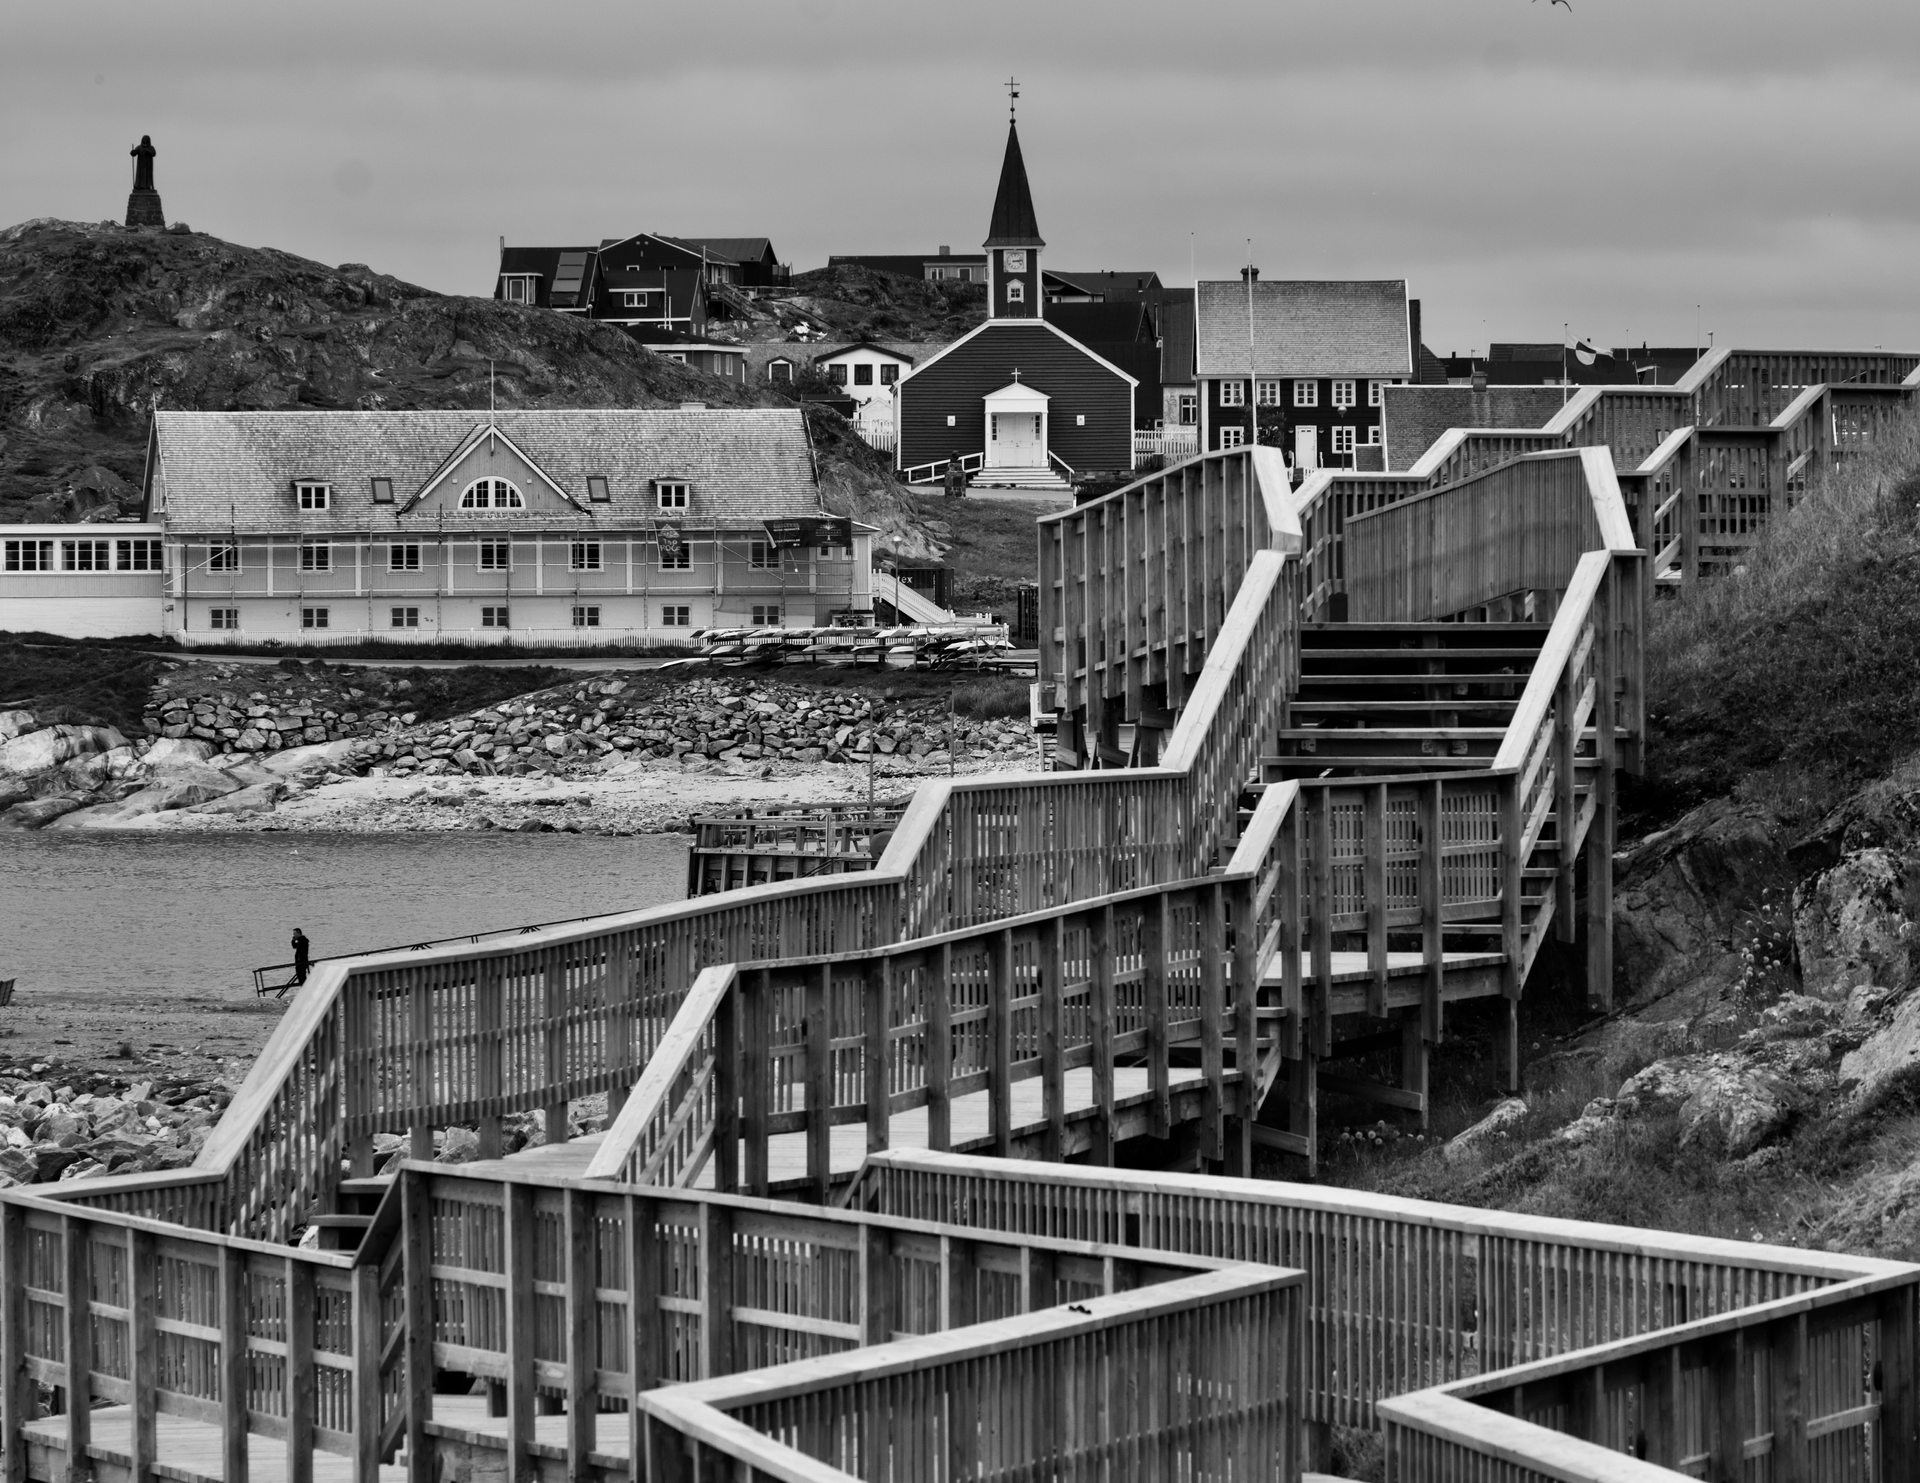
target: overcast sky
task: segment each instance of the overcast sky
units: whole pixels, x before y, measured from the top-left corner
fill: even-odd
[[[767,236],[798,270],[833,253],[978,250],[1005,138],[1005,77],[1019,77],[1022,138],[1050,266],[1152,270],[1177,282],[1230,275],[1252,250],[1266,277],[1405,277],[1425,305],[1426,341],[1444,354],[1502,339],[1558,339],[1562,323],[1603,343],[1693,343],[1697,313],[1721,345],[1920,347],[1920,5],[1911,0],[1422,0],[1145,4],[1121,0],[733,0],[726,4],[337,0],[307,5],[11,0],[0,37],[0,226],[39,215],[92,220],[123,215],[131,144],[150,132],[169,218],[243,243],[275,246],[331,263],[355,260],[447,292],[490,293],[499,243],[583,243],[636,231]]]

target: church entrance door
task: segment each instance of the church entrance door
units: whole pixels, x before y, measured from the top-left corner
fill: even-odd
[[[987,443],[984,463],[989,468],[1039,469],[1048,465],[1047,430],[1048,396],[1016,381],[985,397]]]

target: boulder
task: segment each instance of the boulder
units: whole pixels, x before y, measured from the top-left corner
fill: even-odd
[[[147,767],[156,769],[173,765],[182,761],[203,763],[216,754],[216,748],[210,742],[190,737],[161,737],[146,753],[141,760]]]
[[[1841,1085],[1854,1084],[1856,1095],[1865,1096],[1894,1075],[1920,1062],[1920,994],[1909,994],[1900,1001],[1890,1020],[1843,1057],[1839,1069]]]
[[[75,758],[128,745],[126,738],[110,727],[56,725],[27,733],[0,744],[0,775],[23,777],[47,771]]]
[[[283,777],[310,767],[335,765],[350,762],[356,749],[356,743],[350,739],[319,744],[294,747],[261,759],[257,765]]]
[[[286,791],[286,784],[278,780],[248,786],[221,798],[191,806],[189,811],[198,814],[225,816],[236,816],[271,809]]]
[[[190,777],[173,772],[118,801],[89,808],[71,820],[62,820],[62,828],[108,828],[121,826],[151,814],[188,808],[226,796],[238,790],[241,784],[216,769],[200,767]]]
[[[38,1179],[38,1163],[32,1154],[20,1148],[10,1146],[0,1150],[0,1180],[6,1185],[33,1183]]]
[[[33,830],[42,828],[65,815],[83,807],[83,799],[63,795],[17,803],[0,812],[0,830]]]
[[[1451,1163],[1480,1152],[1508,1137],[1514,1127],[1527,1116],[1529,1109],[1525,1099],[1507,1098],[1495,1106],[1486,1116],[1448,1141],[1442,1148],[1442,1159]]]
[[[1730,1063],[1718,1057],[1704,1071],[1695,1090],[1678,1111],[1682,1146],[1702,1144],[1723,1149],[1729,1157],[1744,1158],[1782,1131],[1806,1104],[1806,1095],[1784,1076],[1766,1068]]]
[[[1920,886],[1920,871],[1909,870],[1909,861],[1882,846],[1856,851],[1810,881],[1795,894],[1794,933],[1805,991],[1823,998],[1845,1000],[1854,988],[1870,983],[1900,992],[1913,983],[1915,892]]]
[[[0,710],[0,741],[9,741],[35,729],[38,723],[33,712],[19,709]]]

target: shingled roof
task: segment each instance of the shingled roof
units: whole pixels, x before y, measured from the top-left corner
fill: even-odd
[[[1264,376],[1337,376],[1403,377],[1412,375],[1405,280],[1273,281],[1253,283],[1253,374]],[[1198,286],[1195,343],[1195,369],[1197,376],[1249,374],[1248,298],[1246,281],[1202,281]]]
[[[1016,127],[1010,123],[1008,141],[985,248],[1038,248],[1046,245],[1040,236]]]
[[[444,410],[401,412],[157,412],[149,464],[149,511],[175,531],[360,532],[438,523],[431,512],[407,513],[407,504],[489,416],[485,411]],[[819,503],[807,435],[798,409],[737,409],[501,411],[492,420],[580,509],[494,517],[600,529],[643,523],[657,516],[654,480],[687,480],[692,488],[682,525],[751,525],[767,518],[817,514]],[[333,485],[329,509],[299,511],[290,491],[294,480],[323,480]],[[373,503],[372,480],[391,479],[394,503]],[[608,479],[608,502],[591,503],[588,476]]]

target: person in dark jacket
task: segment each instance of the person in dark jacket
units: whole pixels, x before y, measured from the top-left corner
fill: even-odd
[[[964,497],[967,486],[967,477],[962,465],[962,456],[957,449],[951,453],[947,466],[945,477],[945,493],[947,497]]]
[[[296,927],[291,940],[294,959],[294,974],[292,982],[295,986],[304,984],[310,974],[310,942],[302,929]]]

